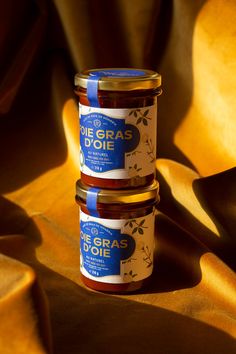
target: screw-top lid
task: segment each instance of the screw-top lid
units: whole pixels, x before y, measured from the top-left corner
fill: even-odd
[[[155,89],[161,86],[161,75],[156,72],[151,70],[128,68],[106,68],[102,69],[97,69],[85,70],[75,75],[75,86],[78,86],[87,89],[88,81],[93,80],[98,80],[98,89],[108,91],[127,91],[149,89]]]
[[[133,189],[111,190],[105,189],[93,188],[89,186],[84,184],[81,180],[78,180],[76,184],[76,196],[85,201],[87,200],[88,194],[90,194],[90,191],[94,192],[96,190],[96,202],[103,204],[124,204],[146,202],[159,202],[159,184],[156,180],[150,185],[145,187]]]

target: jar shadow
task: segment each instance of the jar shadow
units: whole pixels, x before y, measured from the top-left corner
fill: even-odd
[[[146,287],[141,290],[141,293],[159,293],[194,287],[201,282],[202,276],[200,265],[200,257],[208,251],[201,243],[180,227],[164,214],[159,213],[156,217],[156,236],[155,241],[156,243],[154,257],[154,271]]]
[[[236,174],[236,167],[211,176],[201,178],[193,181],[193,190],[201,206],[210,217],[218,225],[218,230],[220,237],[224,242],[222,242],[218,251],[219,256],[234,270],[236,270],[235,254],[236,250],[236,240],[235,236],[236,224],[235,212],[236,192],[235,186]]]

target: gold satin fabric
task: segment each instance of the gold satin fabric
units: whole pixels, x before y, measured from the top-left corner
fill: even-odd
[[[236,353],[236,347],[236,246],[236,119],[236,39],[236,3],[232,0],[163,1],[159,0],[94,0],[14,1],[0,2],[0,46],[1,54],[0,113],[0,142],[1,160],[0,189],[0,354],[7,354],[148,353],[209,354]],[[79,276],[79,256],[78,209],[74,201],[75,183],[79,176],[79,146],[78,113],[73,90],[73,75],[86,67],[146,67],[156,70],[163,75],[163,94],[159,99],[157,177],[160,182],[161,201],[156,219],[156,241],[155,270],[150,285],[140,293],[127,295],[108,295],[89,290],[81,282]]]

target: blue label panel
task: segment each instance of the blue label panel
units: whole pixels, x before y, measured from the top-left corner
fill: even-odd
[[[105,77],[119,77],[123,78],[126,77],[130,77],[145,76],[146,74],[146,72],[142,70],[130,69],[104,69],[102,70],[98,70],[94,72],[90,72],[90,76],[94,76],[98,78]]]
[[[135,241],[132,236],[125,234],[121,234],[120,229],[110,229],[96,222],[87,222],[81,221],[80,226],[80,247],[83,260],[83,266],[90,275],[97,277],[112,275],[120,275],[120,262],[131,257],[135,249]]]
[[[125,167],[125,153],[133,151],[138,145],[140,141],[140,134],[138,128],[131,124],[126,124],[124,119],[115,119],[100,113],[91,113],[86,115],[81,115],[80,120],[80,142],[83,158],[83,163],[93,171],[96,172],[105,172],[116,169],[121,169]]]

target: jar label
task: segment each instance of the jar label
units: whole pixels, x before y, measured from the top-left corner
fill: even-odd
[[[98,178],[121,179],[127,179],[138,176],[143,177],[154,173],[155,168],[156,150],[156,105],[141,108],[123,109],[117,109],[99,108],[86,106],[79,104],[80,118],[80,160],[81,170],[84,174]]]
[[[80,243],[81,265],[81,273],[88,278],[96,281],[108,283],[126,283],[134,281],[138,281],[146,278],[151,275],[153,268],[154,232],[154,213],[149,214],[142,217],[130,219],[104,219],[88,215],[80,211]]]

